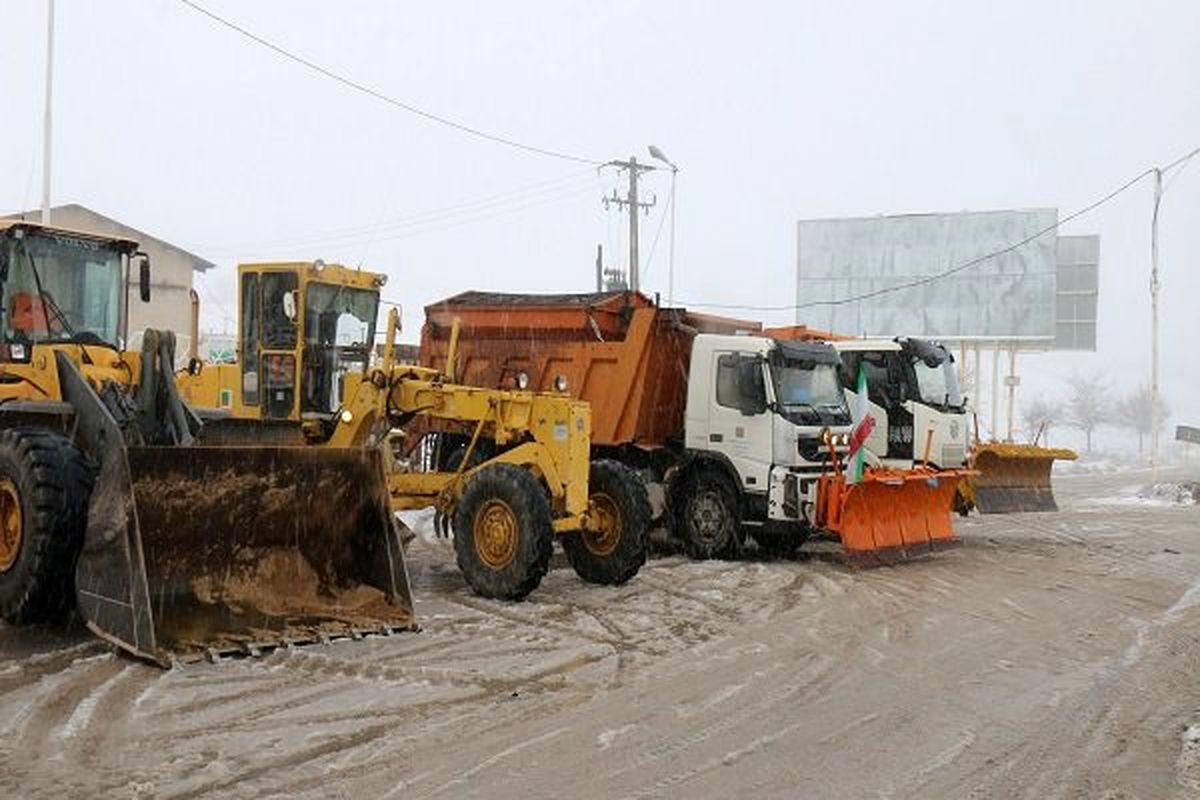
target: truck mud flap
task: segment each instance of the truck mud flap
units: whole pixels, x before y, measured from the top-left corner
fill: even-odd
[[[969,479],[975,507],[982,513],[1049,512],[1058,510],[1051,486],[1051,470],[1055,459],[1074,460],[1078,455],[1069,449],[1017,444],[983,444],[974,451],[973,465],[978,474]]]
[[[278,646],[413,628],[413,605],[400,537],[389,507],[381,456],[377,449],[218,446],[114,447],[106,449],[90,504],[88,527],[76,571],[77,605],[90,630],[132,653],[163,665],[235,652],[253,653]]]
[[[953,530],[952,509],[957,485],[963,476],[961,471],[936,471],[917,469],[912,471],[870,470],[859,483],[847,483],[842,474],[823,476],[820,486],[819,506],[823,514],[820,524],[839,538],[848,561],[858,566],[871,566],[893,563],[956,545],[959,541]]]

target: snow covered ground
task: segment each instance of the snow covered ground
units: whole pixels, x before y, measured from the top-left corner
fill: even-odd
[[[474,597],[455,570],[452,542],[434,536],[429,515],[407,517],[417,535],[408,557],[423,631],[163,671],[118,656],[83,632],[0,628],[0,796],[29,798],[384,797],[406,798],[862,797],[1197,798],[1200,777],[1200,506],[1135,499],[1146,473],[1064,475],[1056,480],[1061,513],[974,517],[957,522],[963,547],[894,568],[858,571],[844,567],[822,546],[790,561],[690,562],[678,556],[655,557],[635,580],[617,589],[584,585],[557,554],[551,573],[529,601],[509,605]],[[1200,477],[1177,470],[1162,479],[1177,484]]]

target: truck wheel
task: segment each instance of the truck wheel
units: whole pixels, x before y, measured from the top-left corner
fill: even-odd
[[[454,541],[458,566],[475,592],[485,597],[510,600],[522,599],[538,586],[548,569],[552,551],[553,532],[549,499],[540,482],[528,470],[508,464],[495,464],[483,468],[470,478],[454,512]]]
[[[731,558],[736,556],[740,548],[740,527],[736,495],[724,478],[708,470],[702,469],[685,479],[676,494],[677,502],[674,516],[677,537],[682,540],[686,552],[693,559]]]
[[[67,437],[46,430],[17,428],[0,432],[0,618],[11,624],[26,624],[59,619],[74,605],[73,574],[86,526],[87,508],[93,480],[92,473],[81,453]]]
[[[636,472],[620,463],[612,460],[597,460],[590,465],[589,491],[591,504],[599,523],[598,529],[571,533],[562,537],[562,544],[568,560],[579,576],[588,582],[609,585],[620,585],[631,579],[646,561],[652,512],[645,486]]]

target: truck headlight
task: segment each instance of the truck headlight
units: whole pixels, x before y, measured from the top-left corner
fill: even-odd
[[[565,375],[561,375],[556,376],[554,382],[554,387],[557,392],[566,393],[568,389],[568,381]]]
[[[529,377],[527,373],[523,371],[516,374],[516,384],[519,390],[526,390],[529,385]]]

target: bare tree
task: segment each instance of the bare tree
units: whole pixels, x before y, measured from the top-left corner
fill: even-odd
[[[1032,442],[1038,442],[1040,436],[1043,443],[1048,439],[1051,428],[1065,420],[1066,416],[1066,411],[1061,401],[1039,395],[1023,406],[1022,416],[1027,438]]]
[[[1138,436],[1139,456],[1144,452],[1144,437],[1152,431],[1153,424],[1152,403],[1152,395],[1149,387],[1141,383],[1138,388],[1119,400],[1114,409],[1114,419],[1119,425],[1135,432]],[[1159,423],[1161,428],[1170,411],[1164,398],[1159,394]]]
[[[1110,385],[1100,373],[1089,375],[1073,374],[1068,380],[1070,392],[1066,405],[1067,417],[1067,424],[1083,432],[1086,439],[1086,451],[1090,453],[1092,449],[1092,436],[1097,427],[1111,418]]]

